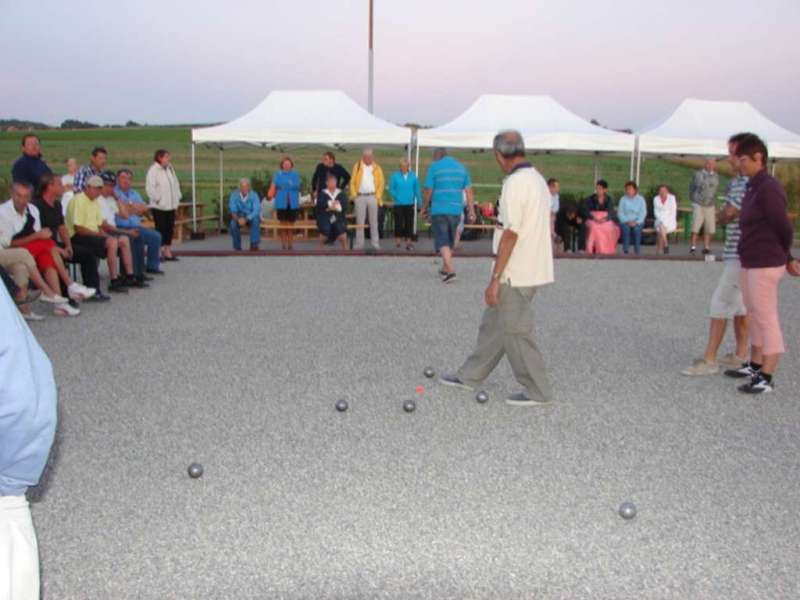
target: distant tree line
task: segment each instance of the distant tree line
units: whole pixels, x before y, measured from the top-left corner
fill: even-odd
[[[18,119],[0,119],[0,130],[10,131],[21,130],[19,131],[32,130],[71,129],[91,129],[105,127],[119,127],[119,125],[110,124],[100,125],[92,122],[73,119],[66,119],[57,127],[52,126],[41,122]],[[138,127],[143,126],[139,123],[132,120],[128,120],[123,127]]]

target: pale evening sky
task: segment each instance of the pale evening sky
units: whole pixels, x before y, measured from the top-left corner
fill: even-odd
[[[800,1],[774,0],[766,4],[740,0],[674,0],[554,1],[524,0],[375,0],[375,107],[377,115],[396,122],[440,124],[457,116],[481,93],[550,94],[579,115],[613,126],[638,128],[661,120],[685,97],[748,101],[781,125],[800,132],[800,43]],[[273,89],[340,88],[364,106],[367,98],[367,0],[253,0],[135,0],[128,2],[88,0],[52,1],[0,0],[0,118],[16,117],[57,124],[67,117],[116,124],[130,119],[151,123],[205,123],[229,120],[251,109]]]

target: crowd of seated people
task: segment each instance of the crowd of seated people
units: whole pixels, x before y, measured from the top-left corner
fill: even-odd
[[[554,244],[565,252],[614,255],[621,240],[623,254],[629,254],[632,247],[635,255],[641,254],[642,237],[648,218],[648,206],[635,181],[625,182],[624,194],[616,204],[608,192],[608,183],[601,179],[596,182],[595,193],[578,202],[560,201],[558,194],[558,181],[553,179],[549,181],[552,198],[553,230]],[[656,254],[669,254],[669,235],[677,230],[677,200],[665,183],[658,187],[658,194],[651,200],[652,214],[652,226],[656,236]]]
[[[166,171],[170,190],[158,188],[158,176],[146,203],[132,185],[133,171],[124,167],[115,172],[105,170],[108,153],[102,146],[93,149],[88,163],[79,168],[74,158],[66,162],[67,173],[60,175],[53,172],[42,156],[40,139],[32,133],[22,137],[22,154],[12,167],[11,198],[0,204],[0,276],[27,321],[38,321],[45,317],[32,309],[37,301],[51,305],[53,314],[60,316],[79,316],[81,302],[105,302],[111,298],[101,290],[99,261],[106,260],[109,281],[107,287],[109,292],[125,294],[132,288],[147,288],[154,275],[163,275],[161,261],[166,255],[162,233],[146,226],[146,220],[157,203],[164,209],[177,205],[180,195],[177,179],[169,163],[169,152],[158,150],[153,167]],[[82,283],[74,280],[69,264],[79,265]]]

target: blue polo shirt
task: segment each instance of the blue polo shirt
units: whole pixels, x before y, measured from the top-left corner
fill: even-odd
[[[126,202],[145,205],[145,203],[138,192],[131,188],[126,192],[122,191],[120,187],[116,186],[114,190],[117,198]],[[117,227],[124,228],[137,228],[141,226],[141,217],[138,215],[131,215],[130,217],[126,218],[121,217],[119,213],[115,213],[115,222]]]
[[[432,163],[428,170],[424,188],[432,190],[430,215],[450,215],[459,216],[463,213],[464,197],[464,191],[472,185],[469,173],[465,166],[452,157],[446,156]]]

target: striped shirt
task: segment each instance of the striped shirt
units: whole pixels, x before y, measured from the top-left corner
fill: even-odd
[[[89,178],[96,175],[101,177],[101,172],[97,170],[90,164],[86,164],[77,171],[74,177],[74,187],[77,193],[85,191],[85,189]]]
[[[737,213],[737,217],[726,226],[726,232],[725,243],[723,251],[723,260],[739,260],[739,255],[737,249],[740,237],[739,217]],[[726,204],[729,204],[737,209],[737,211],[741,211],[742,201],[745,194],[748,178],[744,176],[739,176],[732,179],[728,186],[726,198]]]
[[[428,171],[424,187],[432,190],[430,215],[449,215],[458,216],[463,213],[464,199],[464,191],[472,186],[469,173],[465,166],[450,156],[446,156],[432,163]]]

